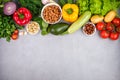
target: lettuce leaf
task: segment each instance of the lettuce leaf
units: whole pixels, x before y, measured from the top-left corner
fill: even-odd
[[[81,14],[85,12],[87,10],[89,10],[89,0],[77,0],[77,3],[80,8],[80,13],[78,14]]]
[[[109,11],[111,10],[113,6],[112,5],[110,0],[103,0],[103,5],[101,14],[104,15]]]
[[[93,15],[94,14],[100,14],[101,12],[102,3],[101,0],[90,0],[90,9]]]
[[[77,0],[77,4],[78,4],[80,10],[79,13],[80,15],[86,11],[87,10],[91,11],[92,14],[99,14],[105,16],[103,15],[107,15],[105,14],[111,10],[118,10],[120,6],[120,0]]]

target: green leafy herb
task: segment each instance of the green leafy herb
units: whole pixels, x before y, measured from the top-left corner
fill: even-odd
[[[59,4],[62,6],[66,4],[66,0],[59,0]]]
[[[72,4],[73,2],[73,0],[67,0],[67,2]]]
[[[14,22],[15,21],[13,21],[11,16],[8,16],[4,15],[2,11],[4,10],[1,8],[0,9],[1,13],[0,11],[0,38],[6,38],[6,42],[7,40],[9,42],[11,38],[12,33],[13,33],[16,28],[16,26]]]
[[[40,14],[41,10],[43,6],[41,2],[41,0],[19,0],[19,1],[21,5],[21,6],[25,7],[30,10],[33,16],[33,17],[41,15]]]
[[[63,6],[68,3],[73,4],[74,2],[74,0],[58,0],[59,4],[62,6]]]

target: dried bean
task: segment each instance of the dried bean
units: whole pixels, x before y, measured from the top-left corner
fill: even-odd
[[[61,12],[58,6],[54,5],[50,5],[52,6],[48,6],[44,9],[43,14],[43,18],[48,22],[53,23],[59,20],[60,16],[61,16]]]
[[[84,32],[89,35],[93,34],[95,30],[94,26],[92,26],[94,25],[89,23],[85,25]]]

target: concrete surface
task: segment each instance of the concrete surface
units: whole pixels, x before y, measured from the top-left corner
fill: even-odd
[[[16,41],[12,41],[9,43],[4,40],[5,39],[0,39],[0,80],[120,80],[120,39],[116,41],[112,41],[108,39],[104,40],[99,37],[98,33],[91,37],[89,37],[85,36],[80,30],[75,33],[69,35],[61,36],[55,36],[50,34],[46,36],[42,36],[39,34],[35,36],[28,35],[24,36],[20,36],[18,40]]]

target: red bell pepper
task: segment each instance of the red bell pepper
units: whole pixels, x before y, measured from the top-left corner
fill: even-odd
[[[32,19],[32,15],[28,9],[23,7],[19,8],[18,10],[14,12],[13,17],[14,21],[19,25],[22,26],[26,24]]]

